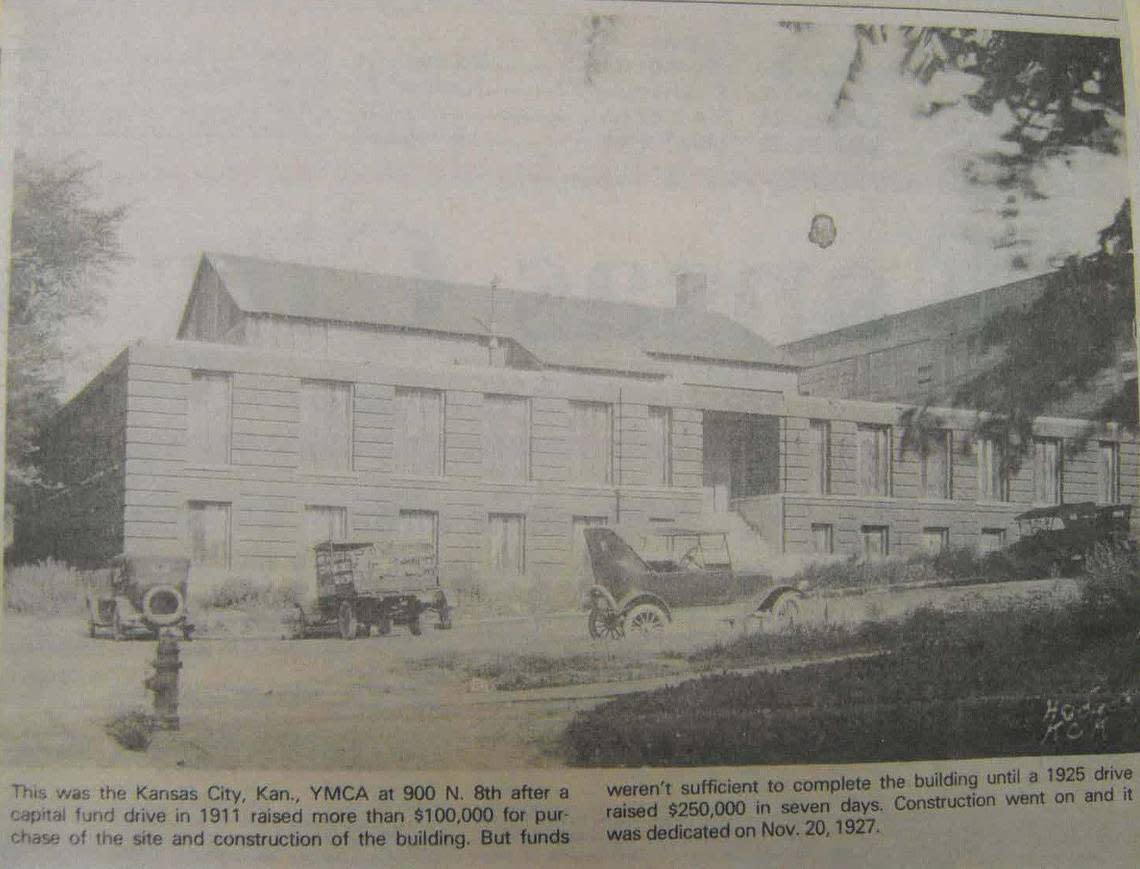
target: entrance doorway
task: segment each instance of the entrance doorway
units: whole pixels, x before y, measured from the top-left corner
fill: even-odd
[[[728,512],[733,499],[779,492],[779,417],[705,410],[703,414],[703,509],[707,512]]]

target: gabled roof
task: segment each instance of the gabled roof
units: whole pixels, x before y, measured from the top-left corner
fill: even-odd
[[[771,366],[795,367],[783,352],[735,321],[717,313],[503,289],[495,290],[494,326],[498,337],[511,339],[544,364],[561,367],[609,369],[663,373],[664,368],[654,362],[654,357],[685,357]],[[489,287],[390,275],[358,272],[209,252],[202,257],[216,272],[235,304],[244,312],[486,337],[491,317]]]

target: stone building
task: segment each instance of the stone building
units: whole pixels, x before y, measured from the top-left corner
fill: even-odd
[[[132,344],[58,413],[42,434],[41,466],[58,488],[20,518],[16,541],[21,558],[55,557],[90,565],[120,552],[188,554],[200,579],[235,574],[305,582],[312,543],[327,539],[415,539],[436,547],[444,584],[459,590],[524,594],[538,604],[571,602],[580,581],[582,527],[599,524],[707,523],[719,517],[746,524],[774,554],[863,554],[872,557],[951,545],[996,548],[1017,534],[1012,517],[1032,504],[1085,500],[1136,502],[1139,455],[1134,438],[1107,426],[1085,440],[1082,420],[1041,419],[1030,460],[1012,479],[1002,479],[995,445],[974,439],[972,413],[944,410],[945,430],[924,458],[900,449],[900,405],[799,395],[797,367],[784,352],[722,315],[707,311],[701,277],[681,275],[675,307],[655,307],[399,278],[209,254],[203,256],[175,341]]]

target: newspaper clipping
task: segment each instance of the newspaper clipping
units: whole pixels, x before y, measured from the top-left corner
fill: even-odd
[[[332,2],[296,0],[11,0],[5,5],[0,73],[6,312],[4,599],[0,655],[0,862],[7,866],[408,864],[1137,866],[1140,828],[1140,470],[1130,156],[1133,62],[1121,0],[847,4],[593,0]]]

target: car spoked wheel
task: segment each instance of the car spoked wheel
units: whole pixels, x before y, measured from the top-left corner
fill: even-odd
[[[802,623],[799,604],[791,594],[785,594],[778,599],[771,611],[772,624],[777,632],[784,633],[793,631]]]
[[[588,618],[588,628],[590,636],[595,639],[621,639],[625,634],[624,620],[619,612],[610,607],[592,606]]]
[[[667,616],[661,608],[652,604],[640,604],[633,607],[627,612],[624,620],[626,633],[633,637],[645,638],[659,636],[663,633],[667,622]]]

